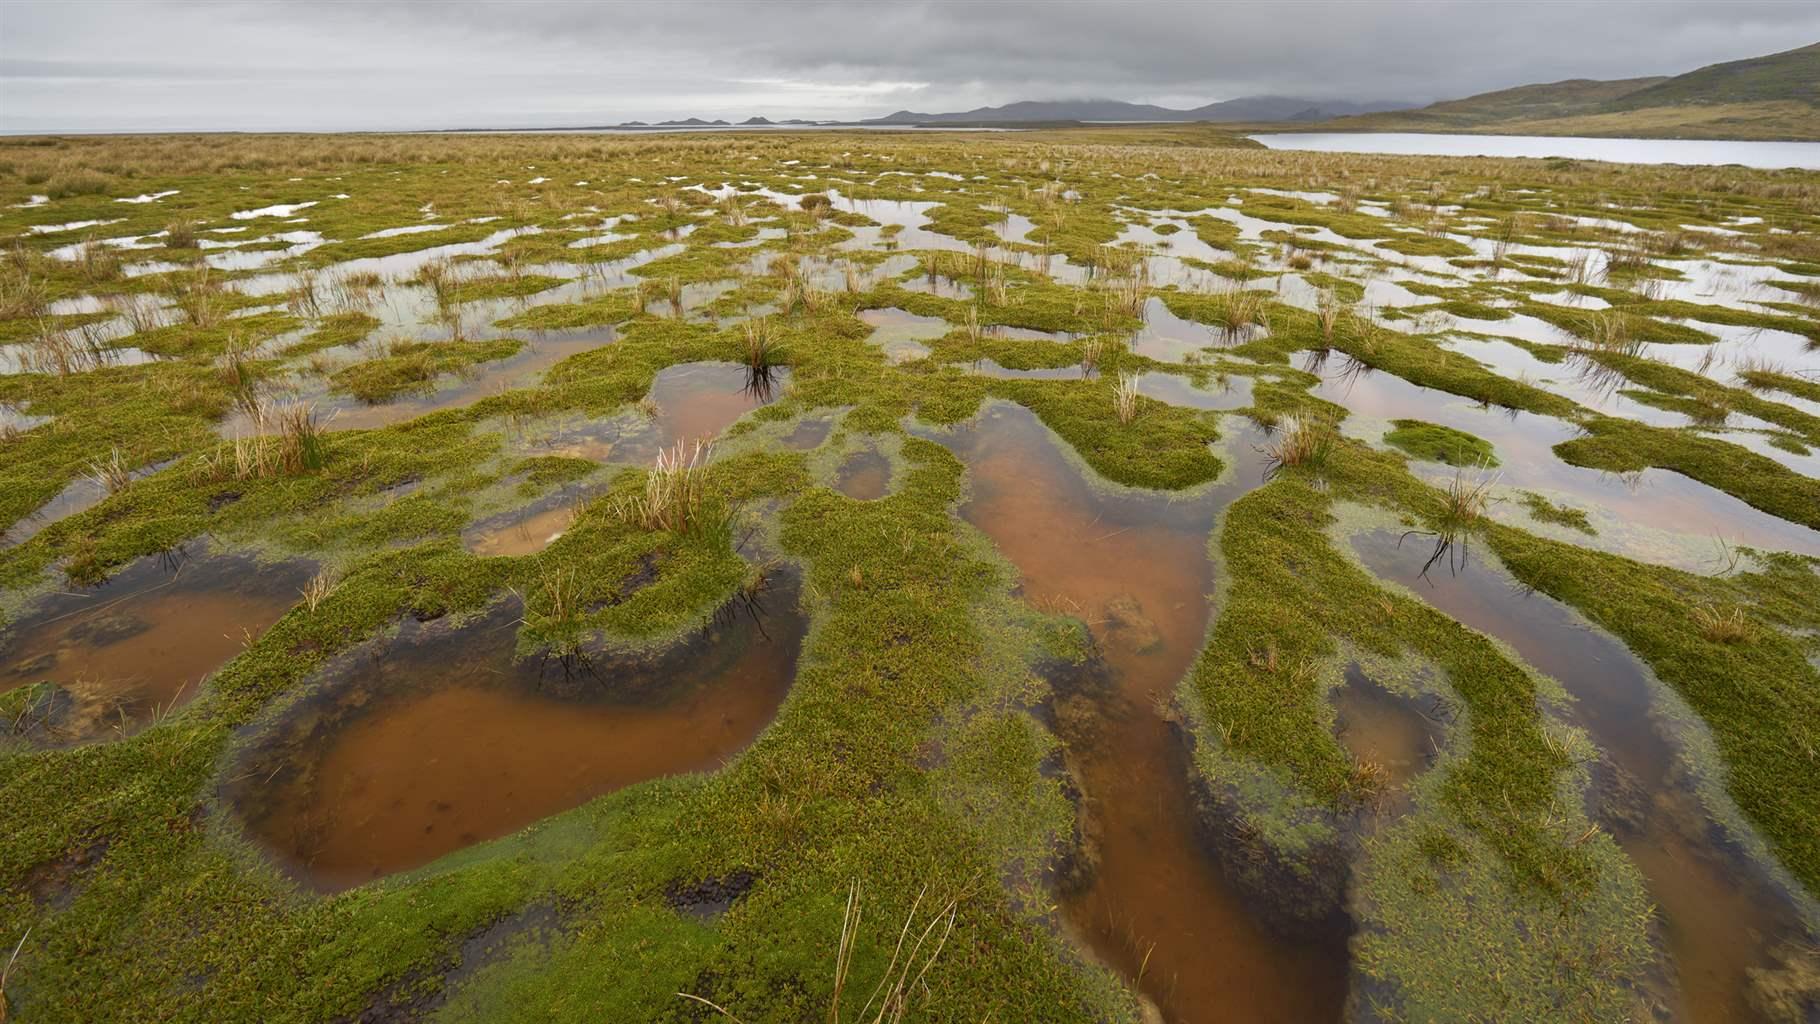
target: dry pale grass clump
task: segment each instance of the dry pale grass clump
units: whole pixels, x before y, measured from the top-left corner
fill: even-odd
[[[109,494],[117,493],[132,481],[132,472],[119,447],[115,446],[106,458],[90,461],[87,475],[90,480]]]
[[[154,297],[143,293],[128,293],[108,297],[105,302],[128,326],[131,333],[136,334],[152,331],[164,326],[165,321],[162,304]]]
[[[1325,466],[1337,442],[1336,431],[1331,421],[1315,416],[1294,415],[1286,418],[1278,425],[1273,436],[1260,450],[1267,460],[1267,475],[1274,475],[1284,469],[1292,467],[1304,467],[1317,471]]]
[[[340,576],[333,568],[325,567],[318,571],[302,589],[301,594],[305,608],[313,614],[325,599],[333,593],[340,583]]]
[[[1722,607],[1711,604],[1705,604],[1692,609],[1691,617],[1701,637],[1711,643],[1722,644],[1737,644],[1747,641],[1751,634],[1750,623],[1741,604]]]
[[[1269,331],[1268,299],[1261,293],[1234,286],[1221,296],[1220,310],[1216,315],[1221,328],[1222,338],[1228,344],[1245,341],[1254,329]]]
[[[1400,541],[1416,534],[1433,536],[1435,548],[1422,567],[1420,575],[1425,577],[1434,566],[1445,560],[1452,572],[1457,572],[1466,566],[1469,552],[1468,539],[1485,517],[1492,503],[1498,500],[1492,493],[1499,477],[1490,472],[1489,466],[1481,464],[1470,478],[1463,470],[1456,472],[1454,477],[1441,492],[1438,507],[1431,516],[1433,531],[1413,531],[1404,534]]]
[[[1009,291],[1004,264],[994,261],[988,265],[982,281],[987,301],[994,306],[1003,307],[1009,305]]]
[[[1483,517],[1493,500],[1492,491],[1498,478],[1488,472],[1488,467],[1482,465],[1470,480],[1463,471],[1458,471],[1443,492],[1443,503],[1439,520],[1443,528],[1458,531],[1473,528]]]
[[[1121,374],[1114,387],[1114,405],[1117,418],[1122,425],[1128,425],[1134,421],[1137,415],[1139,394],[1137,384],[1137,378],[1133,375]]]
[[[1648,252],[1641,248],[1613,248],[1607,251],[1603,275],[1608,279],[1638,274],[1649,269],[1652,265]]]
[[[443,258],[427,262],[419,269],[417,281],[430,291],[436,309],[435,320],[450,330],[452,336],[458,339],[463,336],[463,321],[458,289],[462,282],[461,273],[453,261]]]
[[[237,436],[223,448],[198,460],[198,475],[206,481],[265,479],[306,474],[322,469],[327,457],[324,427],[310,404],[303,402],[289,402],[281,404],[255,404],[252,409],[257,431],[251,436]]]
[[[655,464],[647,475],[644,494],[622,500],[618,510],[622,518],[646,529],[688,533],[703,524],[708,465],[712,455],[712,445],[697,439],[691,448],[688,442],[681,441],[659,453]]]
[[[1105,348],[1105,340],[1099,337],[1091,337],[1080,343],[1080,366],[1084,377],[1091,376],[1098,370]]]
[[[46,276],[48,270],[44,256],[17,244],[0,263],[0,319],[11,320],[41,317],[47,310],[50,302]]]
[[[226,290],[221,281],[205,264],[193,274],[174,279],[169,286],[168,296],[181,315],[185,323],[198,328],[210,328],[220,322],[227,314]]]
[[[102,283],[115,281],[124,276],[120,255],[111,247],[91,238],[78,247],[74,264],[89,283]]]
[[[88,372],[108,365],[113,356],[95,324],[87,324],[72,331],[53,327],[50,321],[40,318],[38,334],[29,341],[21,356],[21,366],[27,372],[64,376]]]
[[[165,243],[168,248],[177,249],[199,249],[198,229],[195,222],[188,219],[180,219],[169,224],[165,230]]]
[[[1317,302],[1316,314],[1322,337],[1323,347],[1331,348],[1335,339],[1338,324],[1347,306],[1332,289],[1322,291]]]
[[[323,300],[324,280],[322,271],[314,266],[301,269],[293,276],[291,285],[286,292],[286,306],[288,311],[300,317],[319,318],[323,315]]]

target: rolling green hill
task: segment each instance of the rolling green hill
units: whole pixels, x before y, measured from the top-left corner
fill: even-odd
[[[1342,118],[1322,124],[1320,130],[1449,132],[1511,134],[1633,136],[1737,139],[1820,139],[1820,43],[1781,53],[1711,65],[1677,76],[1602,81],[1585,79],[1521,86],[1438,103],[1415,110]]]
[[[1457,119],[1464,123],[1477,123],[1521,117],[1569,116],[1593,112],[1603,104],[1672,80],[1665,76],[1608,81],[1579,79],[1543,84],[1528,85],[1486,93],[1458,100],[1440,102],[1413,112],[1440,118]]]
[[[1820,107],[1820,42],[1809,46],[1767,56],[1711,65],[1617,97],[1606,105],[1613,111],[1693,104],[1716,104],[1779,101],[1794,101]]]

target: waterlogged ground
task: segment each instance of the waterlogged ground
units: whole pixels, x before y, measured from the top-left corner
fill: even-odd
[[[1816,1021],[1820,1008],[1820,177],[1811,172],[1275,152],[1195,126],[1002,134],[5,140],[0,166],[0,1005],[20,1020],[511,1020]]]

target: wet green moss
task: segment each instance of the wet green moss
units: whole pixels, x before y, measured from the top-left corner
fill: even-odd
[[[1521,496],[1521,500],[1531,517],[1539,521],[1568,527],[1593,536],[1596,532],[1584,510],[1556,504],[1550,501],[1544,496],[1531,491],[1524,491]]]
[[[219,355],[231,348],[245,349],[304,326],[297,318],[286,312],[270,311],[218,320],[205,326],[188,323],[175,324],[127,336],[116,342],[116,346],[133,346],[152,354],[165,357],[208,356]]]
[[[529,296],[563,285],[567,279],[541,274],[520,274],[473,278],[460,281],[449,290],[449,301],[460,303]]]
[[[1470,433],[1418,420],[1399,419],[1391,421],[1393,429],[1384,434],[1385,442],[1417,458],[1453,466],[1472,466],[1495,467],[1498,461],[1490,444]]]
[[[1217,478],[1222,464],[1208,446],[1219,437],[1213,417],[1140,396],[1136,418],[1130,423],[1119,422],[1111,381],[1101,381],[1085,387],[1064,382],[1031,380],[993,380],[986,386],[989,393],[1025,405],[1074,448],[1095,471],[1113,482],[1174,491]]]
[[[1597,342],[1613,337],[1641,342],[1705,344],[1718,340],[1711,333],[1681,324],[1671,323],[1641,315],[1632,310],[1590,311],[1564,308],[1543,303],[1521,303],[1516,311],[1542,319],[1582,339]]]
[[[1820,577],[1809,560],[1793,557],[1774,559],[1756,569],[1722,577],[1701,576],[1552,541],[1501,525],[1487,532],[1494,550],[1518,580],[1570,605],[1624,641],[1666,684],[1677,690],[1712,731],[1727,761],[1726,788],[1775,846],[1782,861],[1810,888],[1820,882],[1820,838],[1810,826],[1820,815],[1820,787],[1789,784],[1792,779],[1811,778],[1812,752],[1811,723],[1820,719],[1820,675],[1800,641],[1788,631],[1820,626]],[[1729,643],[1705,636],[1694,614],[1701,607],[1742,607],[1751,622],[1745,643]]]
[[[1820,529],[1820,482],[1793,472],[1773,460],[1734,445],[1688,432],[1654,427],[1612,417],[1595,417],[1583,422],[1587,435],[1557,444],[1553,451],[1571,465],[1623,473],[1654,467],[1671,470],[1732,494],[1754,507],[1797,523]]]
[[[477,364],[508,358],[522,349],[524,343],[513,338],[484,342],[394,342],[388,347],[386,355],[342,368],[329,377],[333,388],[368,403],[386,402],[403,394],[430,390],[438,377],[459,373]]]
[[[380,320],[367,313],[355,311],[326,316],[318,322],[318,326],[301,340],[287,347],[283,354],[288,357],[308,355],[324,349],[357,344],[371,335],[380,325]]]
[[[537,331],[575,329],[615,325],[630,319],[640,311],[636,296],[627,292],[615,291],[575,303],[538,305],[498,322],[498,326],[510,330],[526,330]]]
[[[1739,370],[1738,377],[1753,389],[1779,391],[1812,402],[1820,402],[1820,381],[1771,370],[1746,368]]]
[[[369,336],[373,318],[266,312],[148,336],[169,361],[60,378],[0,377],[0,401],[54,421],[6,439],[0,458],[0,511],[17,520],[117,444],[128,461],[180,460],[0,555],[7,604],[200,536],[333,562],[344,581],[314,612],[298,607],[210,681],[198,701],[127,741],[61,751],[0,747],[0,934],[34,929],[9,992],[22,1019],[317,1019],[431,1012],[413,998],[448,995],[441,1016],[483,1020],[544,1009],[616,1020],[696,1019],[693,991],[752,1022],[825,1017],[845,895],[858,879],[865,910],[849,993],[878,978],[909,906],[960,897],[956,935],[915,1008],[932,1019],[1137,1020],[1132,996],[1053,933],[1043,875],[1075,825],[1056,740],[1025,711],[1048,692],[1029,664],[1082,641],[1079,625],[1021,607],[1014,573],[953,513],[966,478],[951,454],[901,433],[905,421],[957,422],[994,397],[1027,405],[1101,476],[1158,490],[1195,487],[1222,472],[1216,417],[1143,399],[1121,425],[1110,392],[1117,373],[1165,368],[1105,344],[1139,325],[1112,294],[1009,267],[1004,301],[952,255],[975,300],[942,299],[892,284],[821,296],[772,315],[792,374],[775,401],[722,436],[710,496],[723,525],[684,536],[643,530],[617,511],[644,472],[540,453],[543,440],[579,418],[632,422],[658,371],[681,362],[743,359],[742,311],[780,300],[780,277],[742,277],[731,294],[676,318],[645,314],[630,287],[514,315],[509,330],[616,327],[533,383],[382,429],[329,435],[321,468],[293,476],[238,480],[215,429],[238,395],[216,363],[228,347],[297,331],[293,347],[253,368],[265,380]],[[1034,220],[1038,239],[1079,267],[1129,262],[1108,247],[1139,209],[1204,211],[1242,190],[1247,211],[1290,226],[1247,244],[1230,221],[1192,216],[1195,235],[1236,258],[1199,267],[1266,286],[1285,256],[1317,287],[1357,302],[1383,248],[1310,238],[1321,229],[1444,256],[1459,243],[1405,229],[1487,233],[1529,243],[1591,245],[1600,236],[1557,215],[1609,216],[1608,201],[1653,232],[1759,214],[1791,233],[1752,235],[1790,273],[1812,264],[1812,218],[1782,179],[1739,170],[1719,198],[1678,170],[1351,158],[1281,160],[1204,125],[1023,132],[1012,138],[842,137],[335,139],[331,142],[211,139],[207,167],[164,174],[182,148],[132,140],[54,139],[59,164],[108,163],[42,211],[10,208],[43,183],[0,173],[0,235],[34,224],[124,215],[116,230],[150,232],[181,216],[206,230],[257,204],[313,201],[309,226],[335,241],[271,271],[419,250],[535,226],[499,247],[503,263],[609,262],[673,246],[644,276],[690,282],[735,278],[757,252],[876,265],[885,253],[838,250],[869,218],[750,200],[749,215],[790,233],[757,249],[713,246],[756,239],[685,183],[754,182],[796,192],[807,172],[851,195],[940,202],[933,229],[989,243],[1002,206]],[[1549,695],[1507,652],[1360,570],[1335,534],[1358,502],[1416,529],[1444,518],[1442,496],[1411,478],[1401,456],[1347,441],[1316,470],[1292,467],[1234,506],[1212,543],[1223,565],[1213,633],[1183,693],[1203,770],[1255,770],[1289,793],[1302,838],[1347,812],[1367,788],[1332,736],[1324,689],[1340,657],[1422,661],[1466,712],[1406,818],[1368,842],[1353,865],[1360,919],[1355,968],[1405,1018],[1621,1019],[1623,990],[1650,969],[1636,876],[1577,810],[1581,779],[1538,706]],[[591,629],[655,640],[703,617],[776,556],[794,561],[814,624],[791,699],[755,747],[718,772],[640,784],[408,874],[323,899],[300,893],[261,861],[214,798],[242,730],[304,691],[323,663],[408,616],[461,618],[514,589],[527,599],[522,643],[563,648]],[[1681,576],[1511,532],[1493,537],[1517,576],[1590,611],[1716,724],[1739,801],[1811,884],[1813,796],[1801,785],[1813,641],[1811,568],[1780,559],[1716,580]],[[1313,314],[1269,295],[1265,334],[1205,359],[1253,376],[1252,418],[1342,417],[1287,360],[1311,349],[1457,395],[1588,424],[1563,454],[1589,465],[1683,471],[1788,517],[1815,503],[1805,480],[1720,439],[1598,418],[1542,385],[1508,379],[1444,344],[1348,315],[1329,339]],[[773,444],[799,416],[835,419],[833,446],[867,433],[903,448],[890,497],[858,503],[814,483],[826,468]],[[536,557],[473,558],[458,540],[475,519],[580,481],[594,499],[574,530]],[[1629,339],[1704,342],[1712,336],[1670,320],[1797,330],[1797,310],[1743,318],[1603,288]],[[23,237],[18,257],[48,297],[164,292],[195,278],[191,270],[129,278],[42,257],[55,237]],[[968,311],[978,320],[1100,339],[1099,380],[996,381],[940,364],[984,357],[1018,369],[1073,365],[1087,343],[967,337]],[[889,366],[852,311],[891,304],[953,323],[928,360]],[[1470,319],[1572,270],[1563,260],[1514,255],[1496,282],[1415,291]],[[469,937],[532,906],[558,908],[544,938],[516,942],[457,984],[442,977]],[[1702,411],[1797,406],[1634,366],[1649,399]],[[728,915],[702,923],[669,909],[669,885],[739,871],[756,875],[754,888]],[[1747,608],[1749,645],[1669,635],[1701,603]],[[58,905],[39,905],[21,883],[44,864],[105,842]],[[1254,192],[1253,187],[1345,189],[1366,181],[1391,218]],[[426,201],[443,220],[498,215],[499,222],[377,240],[360,235],[422,219]],[[1219,297],[1161,291],[1172,310],[1211,325],[1229,312]],[[567,615],[542,591],[565,571],[591,610]],[[111,202],[157,182],[184,190],[148,211]],[[1590,313],[1531,303],[1586,338],[1606,328]],[[1580,529],[1584,512],[1525,500],[1534,519]],[[571,250],[609,215],[628,240]],[[951,169],[912,193],[884,169]],[[1780,412],[1773,444],[1811,436],[1811,424]],[[35,164],[25,142],[0,140],[7,166]],[[368,365],[382,392],[416,370]],[[658,578],[630,595],[622,581],[650,562]],[[320,157],[277,174],[292,144]],[[223,315],[276,301],[227,296]],[[1736,694],[1722,690],[1733,656],[1744,659]],[[1802,398],[1787,378],[1745,381]],[[1564,349],[1523,344],[1552,362]]]
[[[1466,244],[1450,238],[1433,236],[1401,236],[1379,243],[1377,247],[1408,256],[1455,257],[1472,255],[1474,250]]]

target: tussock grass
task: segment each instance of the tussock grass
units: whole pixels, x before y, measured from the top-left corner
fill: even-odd
[[[1284,469],[1301,468],[1317,473],[1324,469],[1338,442],[1337,430],[1331,420],[1315,415],[1292,415],[1282,420],[1276,427],[1271,438],[1259,449],[1267,461],[1266,477],[1273,476]]]
[[[751,372],[768,372],[781,361],[782,347],[774,332],[771,322],[766,316],[745,321],[743,328],[745,365]]]
[[[131,333],[138,334],[157,330],[165,325],[163,307],[154,296],[142,293],[128,293],[109,297],[107,301],[108,306],[127,323]]]
[[[165,229],[165,244],[168,249],[194,250],[199,248],[198,228],[194,221],[187,219],[172,221]]]
[[[227,315],[227,304],[224,285],[219,277],[206,264],[191,273],[176,277],[170,282],[168,296],[187,324],[197,328],[213,328]]]
[[[324,567],[309,580],[301,590],[301,596],[305,607],[311,614],[315,613],[323,602],[336,590],[340,583],[340,575],[330,567]]]
[[[61,376],[71,376],[92,371],[107,365],[111,360],[111,353],[91,324],[72,330],[55,326],[47,319],[40,318],[38,333],[29,343],[21,361],[28,372]]]
[[[1114,407],[1119,424],[1130,425],[1137,418],[1139,394],[1137,386],[1137,378],[1133,375],[1121,374],[1114,387]]]
[[[46,314],[50,303],[43,256],[16,244],[0,262],[0,320],[37,319]]]
[[[1398,542],[1420,534],[1434,538],[1433,551],[1423,565],[1419,575],[1425,578],[1435,565],[1446,562],[1451,572],[1457,573],[1466,567],[1470,551],[1470,537],[1484,521],[1490,506],[1496,499],[1492,493],[1498,478],[1490,472],[1489,464],[1482,464],[1470,478],[1464,470],[1457,470],[1454,476],[1439,493],[1439,501],[1427,515],[1431,530],[1406,532]]]
[[[1696,629],[1701,637],[1710,643],[1721,644],[1737,644],[1745,642],[1751,637],[1752,629],[1744,608],[1740,605],[1721,606],[1706,604],[1695,607],[1690,614]]]
[[[132,472],[125,460],[120,448],[116,445],[105,459],[90,461],[88,477],[108,494],[116,493],[126,487],[132,481]]]
[[[195,474],[204,482],[268,479],[309,474],[321,470],[327,462],[327,447],[323,425],[318,419],[313,406],[305,402],[293,401],[273,404],[256,404],[254,411],[256,433],[250,436],[238,436],[199,460]]]
[[[704,506],[706,502],[708,466],[713,450],[710,442],[697,440],[692,443],[680,440],[673,446],[660,452],[653,467],[647,474],[643,494],[624,498],[617,507],[621,518],[648,530],[659,530],[687,534],[705,525]]]

